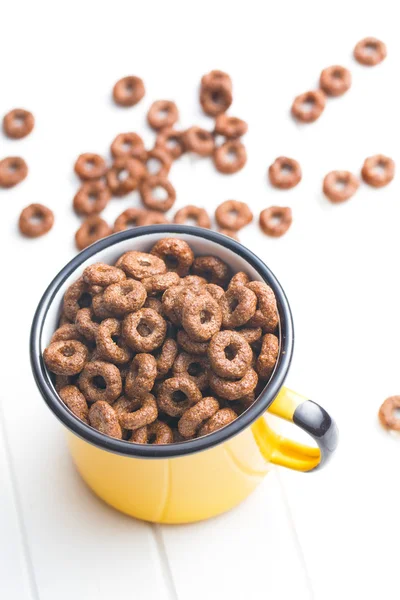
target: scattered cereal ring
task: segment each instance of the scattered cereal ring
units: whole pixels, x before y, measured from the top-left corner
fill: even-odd
[[[292,224],[292,210],[288,207],[271,206],[271,207],[265,209],[260,213],[259,222],[262,231],[266,234],[273,237],[280,237],[285,234]]]
[[[183,132],[176,130],[171,127],[165,127],[159,131],[156,140],[156,147],[160,147],[166,152],[174,159],[178,159],[185,151],[184,136]]]
[[[381,41],[373,37],[368,37],[358,42],[354,49],[354,58],[360,63],[367,66],[375,66],[384,60],[387,55],[386,45]]]
[[[143,396],[152,390],[157,374],[157,365],[155,357],[150,354],[142,353],[136,355],[133,360],[126,378],[125,385],[125,391],[128,396],[138,398]]]
[[[143,80],[136,76],[126,76],[118,81],[114,86],[113,91],[113,97],[115,102],[120,106],[129,107],[136,105],[145,95],[145,90]]]
[[[242,228],[248,224],[253,220],[253,215],[247,204],[243,202],[232,200],[227,200],[218,206],[215,212],[215,217],[218,225],[223,228],[236,231]]]
[[[101,239],[110,235],[112,231],[108,224],[101,218],[97,215],[92,215],[85,220],[75,234],[75,239],[76,245],[79,250],[82,250],[88,246]]]
[[[122,431],[116,414],[112,407],[106,401],[96,401],[91,407],[89,411],[89,422],[92,427],[104,434],[118,439],[122,439]]]
[[[178,274],[174,272],[166,272],[166,273],[154,275],[150,277],[143,278],[141,282],[145,289],[148,295],[156,295],[163,292],[167,289],[172,286],[178,285],[180,282],[180,278]]]
[[[173,161],[171,155],[162,148],[156,146],[151,150],[147,152],[144,159],[144,163],[146,168],[149,175],[153,176],[166,177],[168,176]]]
[[[4,116],[3,121],[3,128],[4,132],[9,138],[20,139],[30,134],[34,127],[34,118],[31,112],[21,109],[13,109]]]
[[[89,353],[87,347],[77,340],[61,340],[50,344],[44,351],[43,354],[44,361],[48,369],[55,374],[64,375],[74,375],[81,372],[87,362]]]
[[[222,323],[222,314],[220,306],[209,294],[204,294],[191,298],[191,302],[187,304],[183,307],[182,318],[182,326],[191,338],[201,342],[209,340],[220,328]]]
[[[349,70],[341,66],[334,65],[323,70],[320,76],[320,87],[327,95],[336,97],[344,94],[351,86],[352,78]]]
[[[158,405],[161,410],[170,416],[175,417],[181,417],[186,410],[201,400],[202,396],[200,391],[193,381],[186,377],[174,377],[164,381],[161,385],[157,397]]]
[[[134,227],[139,226],[142,224],[141,222],[146,212],[144,209],[136,208],[132,207],[127,209],[122,213],[118,216],[114,223],[114,232],[118,232]]]
[[[230,287],[221,298],[219,302],[222,313],[222,322],[224,327],[231,329],[241,326],[249,322],[255,313],[257,304],[257,297],[253,291],[244,285],[238,284]]]
[[[180,352],[176,358],[173,367],[173,373],[174,377],[187,377],[192,380],[201,391],[208,387],[208,380],[210,365],[208,358],[188,354],[185,352]]]
[[[201,85],[207,87],[211,87],[215,86],[222,85],[226,86],[229,90],[232,90],[232,82],[231,77],[227,73],[220,70],[213,70],[208,73],[202,76]]]
[[[143,140],[137,133],[130,132],[128,133],[122,133],[116,136],[111,145],[111,153],[114,158],[118,158],[122,157],[127,158],[136,158],[142,160],[145,155],[145,148]]]
[[[266,334],[263,338],[261,351],[258,357],[256,364],[256,369],[258,374],[261,378],[266,379],[270,377],[275,367],[279,351],[279,340],[275,335],[271,334]]]
[[[192,340],[188,334],[183,330],[179,330],[177,336],[177,341],[180,347],[190,354],[195,355],[202,356],[207,354],[209,342],[199,342]]]
[[[226,81],[215,82],[204,83],[203,81],[200,91],[200,103],[204,112],[210,116],[217,116],[220,114],[225,112],[230,106],[232,102],[232,90],[231,85],[227,85]]]
[[[142,308],[147,296],[146,291],[142,283],[134,279],[127,279],[123,281],[109,285],[105,290],[103,297],[103,302],[105,309],[118,316],[123,316],[131,312],[137,311],[138,309]]]
[[[140,226],[146,226],[156,224],[166,224],[170,222],[165,216],[164,214],[157,211],[149,210],[145,210],[143,216],[140,220]]]
[[[74,169],[76,174],[83,180],[87,180],[98,179],[102,177],[106,174],[107,168],[106,162],[100,155],[93,153],[82,153],[78,158],[75,163]]]
[[[68,385],[59,390],[59,395],[62,400],[66,406],[70,409],[72,413],[85,423],[89,423],[88,417],[89,411],[88,406],[86,400],[84,396],[79,390],[76,386]]]
[[[149,209],[163,212],[167,212],[173,205],[176,199],[176,192],[170,181],[159,175],[151,176],[141,182],[139,190],[143,204]],[[157,198],[155,195],[159,189],[164,191],[167,197]]]
[[[100,357],[104,360],[117,364],[125,364],[131,359],[131,353],[124,343],[121,338],[121,323],[116,319],[110,318],[102,321],[98,327],[96,338],[96,348]]]
[[[19,228],[21,233],[27,237],[34,238],[44,235],[51,229],[54,223],[54,213],[48,208],[41,204],[31,204],[22,210],[19,219]]]
[[[254,316],[249,320],[248,325],[250,327],[262,327],[266,333],[273,333],[278,326],[279,320],[275,295],[271,288],[264,282],[253,281],[246,286],[257,296],[257,307]]]
[[[22,158],[18,157],[7,157],[0,161],[0,187],[8,188],[12,187],[16,185],[25,179],[28,173],[28,168],[26,162]]]
[[[134,430],[138,429],[153,422],[157,419],[158,415],[157,403],[153,395],[147,393],[141,400],[141,407],[131,412],[122,413],[119,418],[120,423],[125,429]]]
[[[243,377],[250,366],[252,361],[252,351],[245,338],[235,331],[219,331],[211,338],[208,350],[208,355],[211,367],[215,373],[221,377],[231,378],[239,378]]]
[[[85,343],[85,340],[78,330],[75,324],[67,323],[60,326],[54,333],[51,337],[50,344],[57,341],[76,340]]]
[[[99,180],[93,180],[84,182],[74,197],[73,202],[73,208],[77,214],[87,216],[100,213],[107,205],[111,197],[110,191],[103,181]]]
[[[166,267],[170,271],[176,272],[181,277],[187,275],[194,260],[194,255],[189,245],[183,240],[175,238],[165,238],[158,241],[151,250],[151,254],[156,256],[163,260]]]
[[[185,224],[189,220],[193,220],[195,226],[200,227],[207,228],[211,228],[211,221],[206,210],[202,208],[192,205],[188,205],[180,209],[179,209],[175,215],[173,222],[180,224]]]
[[[396,417],[396,412],[400,407],[400,396],[391,396],[386,399],[381,406],[378,413],[379,419],[382,425],[387,429],[398,431],[400,431],[400,418]]]
[[[176,357],[178,353],[178,349],[177,342],[171,338],[167,338],[164,342],[161,349],[156,356],[157,372],[157,378],[160,378],[166,375],[172,368],[174,364]]]
[[[103,400],[109,403],[113,402],[121,395],[122,389],[122,382],[119,370],[116,366],[108,362],[97,360],[86,364],[79,378],[78,383],[80,389],[83,393],[88,401],[95,402]]]
[[[395,170],[395,164],[393,160],[383,155],[376,155],[365,159],[361,172],[363,180],[368,184],[374,187],[382,187],[393,181]]]
[[[107,184],[111,192],[115,196],[123,196],[136,189],[137,189],[140,183],[146,175],[146,170],[142,162],[135,158],[118,157],[114,162],[112,166],[107,173]]]
[[[187,150],[201,156],[210,156],[213,154],[215,147],[215,141],[212,133],[198,126],[192,126],[184,132],[184,143]]]
[[[165,320],[153,309],[143,308],[135,313],[130,313],[124,319],[122,329],[124,338],[129,346],[136,352],[151,352],[162,345],[166,335],[167,327]]]
[[[272,185],[280,189],[289,189],[294,187],[301,181],[302,175],[300,164],[296,160],[285,157],[278,157],[269,168],[268,173],[269,179]]]
[[[355,194],[359,186],[359,179],[349,171],[332,171],[326,175],[323,182],[323,193],[334,203],[339,203],[347,200]]]
[[[222,408],[215,413],[201,428],[198,433],[198,437],[204,436],[214,432],[224,427],[235,420],[237,417],[236,413],[230,408]]]
[[[222,260],[214,256],[201,256],[196,258],[193,263],[193,273],[203,277],[209,282],[224,287],[228,282],[231,272],[230,267]]]
[[[304,93],[296,97],[292,105],[291,111],[294,118],[304,123],[310,123],[316,121],[321,115],[324,110],[326,102],[324,92],[320,90],[315,90]]]
[[[151,127],[156,130],[162,129],[168,127],[172,127],[177,121],[179,117],[177,106],[173,101],[163,100],[153,102],[147,114],[147,120],[150,126]]]
[[[210,373],[209,380],[211,389],[220,397],[230,401],[238,399],[252,392],[256,387],[258,380],[258,376],[254,369],[249,368],[243,377],[238,380],[232,380],[221,378],[212,371]]]
[[[200,400],[193,406],[185,411],[178,422],[178,429],[183,438],[189,439],[195,437],[197,430],[202,426],[203,422],[213,416],[219,409],[219,403],[214,397],[205,397]]]
[[[168,444],[173,442],[173,434],[171,428],[164,422],[157,420],[152,423],[134,431],[129,441],[136,443],[151,444],[159,445],[164,444]]]
[[[247,161],[247,155],[245,147],[240,140],[236,139],[237,140],[228,140],[216,148],[213,155],[214,165],[218,171],[224,174],[232,174],[237,172],[243,168]]]
[[[76,327],[81,334],[89,341],[94,341],[96,337],[99,327],[99,323],[94,319],[96,318],[92,307],[83,308],[78,311],[76,317]]]
[[[243,120],[236,117],[229,116],[225,114],[221,114],[217,116],[215,124],[215,133],[223,136],[229,139],[235,139],[244,135],[247,133],[248,127],[247,123]]]

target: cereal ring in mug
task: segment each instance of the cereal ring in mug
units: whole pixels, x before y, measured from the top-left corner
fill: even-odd
[[[92,427],[104,434],[118,439],[122,439],[122,431],[116,414],[113,408],[105,401],[96,401],[91,407],[89,411],[89,422]]]
[[[79,373],[84,369],[89,357],[89,353],[87,347],[77,340],[61,340],[50,344],[44,351],[43,354],[44,361],[48,369],[53,373],[60,375],[75,375]]]
[[[218,225],[223,228],[231,230],[237,231],[253,221],[253,214],[246,203],[234,200],[227,200],[220,204],[215,211],[215,217]]]
[[[344,67],[335,65],[322,70],[320,77],[320,87],[327,95],[335,97],[343,95],[351,86],[352,79],[350,71]]]
[[[200,429],[198,433],[198,437],[204,436],[214,432],[224,427],[235,420],[237,418],[237,414],[230,408],[222,408],[213,415]]]
[[[383,155],[376,155],[365,159],[361,172],[363,180],[368,184],[374,187],[382,187],[393,181],[395,170],[395,164],[392,159]]]
[[[167,127],[160,130],[157,136],[156,141],[156,147],[160,147],[174,159],[178,159],[185,151],[184,137],[184,133],[175,129],[171,127]]]
[[[253,344],[257,342],[261,339],[262,335],[262,328],[260,327],[244,327],[237,330],[238,335],[239,334],[245,339],[248,344]]]
[[[185,146],[187,151],[192,152],[201,156],[210,156],[213,154],[215,147],[215,140],[213,134],[203,128],[196,126],[192,126],[184,132],[184,136],[183,137]]]
[[[88,284],[81,277],[70,286],[65,293],[63,303],[63,312],[68,319],[73,322],[75,321],[77,313],[80,309],[91,306],[92,302],[92,294],[90,293]]]
[[[128,363],[131,357],[131,353],[122,339],[121,332],[121,324],[117,319],[109,318],[102,321],[98,327],[96,338],[96,348],[99,355],[102,359],[118,365],[122,365]]]
[[[112,143],[110,148],[113,158],[135,158],[142,160],[146,153],[144,143],[141,137],[136,133],[130,132],[128,133],[122,133],[116,136],[116,137]]]
[[[148,295],[156,295],[163,292],[172,286],[180,285],[180,278],[178,274],[174,272],[166,272],[168,273],[154,275],[150,277],[143,278],[141,282],[145,289]]]
[[[3,128],[5,135],[10,138],[17,139],[23,138],[30,134],[34,127],[34,118],[31,112],[21,109],[13,109],[4,116],[3,121]]]
[[[205,289],[218,303],[226,291],[220,286],[215,284],[207,283],[205,285]]]
[[[197,297],[193,295],[189,302],[183,307],[182,318],[182,326],[188,334],[193,340],[203,342],[208,340],[220,329],[222,322],[222,313],[219,304],[208,294],[202,294]]]
[[[89,424],[88,416],[89,412],[88,406],[86,400],[84,396],[75,385],[67,385],[59,390],[59,395],[62,400],[66,406],[70,409],[72,413],[85,423]]]
[[[391,430],[400,431],[400,418],[396,414],[397,410],[400,409],[400,396],[392,396],[386,399],[381,406],[379,410],[378,416],[381,423],[385,428]]]
[[[119,417],[120,425],[126,429],[135,430],[150,424],[156,420],[158,416],[158,410],[156,401],[153,395],[146,393],[141,400],[140,407],[132,412],[128,412],[122,413]]]
[[[78,382],[79,388],[89,402],[96,402],[102,400],[112,404],[121,394],[122,390],[122,382],[119,370],[116,366],[108,362],[97,360],[92,362],[87,363],[80,375]]]
[[[239,284],[229,287],[228,289],[220,300],[219,303],[222,313],[222,323],[225,328],[232,329],[243,325],[249,322],[256,312],[257,302],[257,298],[254,292],[248,287]]]
[[[386,45],[381,41],[373,37],[367,37],[357,43],[354,49],[354,57],[359,63],[368,66],[375,66],[384,60],[387,55]]]
[[[171,127],[177,122],[179,115],[175,102],[167,100],[154,101],[148,112],[147,117],[148,124],[154,129],[159,130],[167,127]]]
[[[136,76],[126,76],[118,81],[114,86],[113,91],[113,100],[119,105],[125,107],[130,107],[135,105],[145,96],[145,90],[143,80]]]
[[[142,225],[142,220],[146,213],[147,212],[143,209],[131,207],[127,209],[122,213],[118,216],[114,223],[114,227],[113,231],[116,232],[122,231],[131,228]]]
[[[157,363],[155,358],[152,354],[142,353],[136,355],[133,360],[126,378],[125,385],[125,392],[129,397],[140,398],[148,393],[152,390],[157,374]]]
[[[176,358],[172,368],[174,377],[187,377],[192,380],[201,391],[202,391],[208,387],[208,379],[210,367],[210,363],[208,358],[188,354],[185,352],[180,352]]]
[[[254,316],[249,320],[248,325],[250,327],[262,327],[266,333],[273,333],[276,329],[279,323],[279,319],[275,295],[272,289],[264,282],[256,281],[252,281],[246,286],[257,296],[257,307]]]
[[[164,381],[160,387],[157,396],[158,405],[161,410],[172,417],[181,417],[187,409],[196,404],[202,397],[200,390],[198,388],[193,381],[185,377],[174,377]]]
[[[316,121],[321,115],[325,108],[326,101],[324,92],[320,90],[313,90],[315,91],[310,91],[297,96],[293,102],[291,110],[293,117],[299,121],[305,123],[310,123]]]
[[[148,209],[162,212],[166,212],[174,205],[176,198],[176,193],[174,187],[168,179],[159,175],[155,175],[149,177],[141,182],[139,189],[140,195],[143,203]]]
[[[148,296],[143,306],[145,308],[150,308],[162,315],[162,302],[158,298],[150,297]]]
[[[157,420],[150,424],[134,431],[133,432],[129,440],[130,442],[148,444],[152,444],[159,445],[173,443],[173,434],[171,428],[165,423],[157,419]]]
[[[128,314],[124,319],[122,327],[123,335],[128,345],[136,352],[151,352],[161,346],[165,338],[167,330],[167,325],[164,319],[153,309],[143,308],[135,313]]]
[[[250,278],[249,277],[245,272],[241,271],[239,271],[233,275],[229,283],[228,289],[237,285],[246,285],[250,282]]]
[[[209,342],[199,342],[192,340],[188,334],[183,330],[179,330],[177,336],[177,341],[179,346],[183,348],[186,352],[190,354],[199,356],[203,356],[207,354]]]
[[[145,302],[147,295],[146,291],[142,283],[134,279],[125,279],[127,280],[112,284],[107,287],[103,295],[103,302],[105,309],[111,313],[121,317],[131,312],[134,312],[142,308]]]
[[[86,342],[84,337],[78,330],[75,324],[69,323],[65,323],[58,328],[51,337],[50,344],[58,341],[75,340],[79,341],[85,344]]]
[[[84,221],[75,234],[75,240],[78,250],[82,250],[100,239],[106,237],[112,233],[112,231],[107,222],[97,215],[92,215]]]
[[[279,351],[279,340],[275,335],[271,334],[267,334],[263,336],[261,352],[258,357],[256,364],[256,369],[259,376],[264,379],[268,379],[271,375],[274,369],[276,364]]]
[[[93,180],[84,182],[74,197],[73,202],[73,208],[77,214],[87,216],[100,213],[107,205],[111,197],[110,191],[104,182],[100,180]]]
[[[353,196],[359,187],[359,179],[349,171],[332,171],[326,175],[323,182],[323,192],[332,203],[340,203],[347,200]]]
[[[264,233],[272,237],[280,237],[286,233],[292,224],[292,210],[288,207],[272,206],[265,209],[260,213],[259,221],[260,227]]]
[[[173,222],[179,224],[185,224],[189,221],[193,221],[195,226],[200,227],[207,228],[211,228],[211,221],[206,210],[202,208],[192,205],[188,205],[178,210],[174,217]]]
[[[22,234],[28,237],[33,238],[39,237],[47,233],[52,227],[54,223],[54,213],[48,208],[41,204],[31,204],[22,211],[19,218],[19,229]]]
[[[268,174],[270,182],[274,187],[281,189],[289,189],[294,187],[301,181],[302,175],[300,164],[296,160],[286,157],[278,157],[270,167],[269,166]]]
[[[22,158],[18,157],[8,157],[0,160],[0,187],[7,188],[13,187],[25,179],[28,173],[28,168],[26,162]]]
[[[214,83],[202,84],[200,91],[200,103],[204,112],[208,115],[214,117],[226,111],[232,103],[233,98],[232,95],[232,88],[224,82],[216,82]]]
[[[235,139],[244,135],[247,133],[248,127],[247,123],[243,120],[239,118],[226,115],[227,114],[219,114],[216,119],[214,132],[218,135],[222,135],[228,139]]]
[[[82,275],[83,280],[89,285],[93,285],[97,286],[106,287],[112,284],[120,282],[126,279],[125,273],[120,269],[114,266],[104,263],[95,263],[85,268]]]
[[[258,381],[258,376],[254,369],[249,368],[241,379],[237,380],[233,380],[221,378],[212,371],[211,370],[209,379],[210,383],[210,386],[214,393],[223,398],[229,401],[237,400],[250,393],[256,388]]]
[[[144,164],[146,168],[148,175],[154,176],[167,177],[171,168],[172,163],[172,159],[171,155],[162,148],[156,146],[151,150],[146,152],[144,160]]]
[[[176,238],[163,238],[154,245],[151,250],[151,254],[156,256],[163,260],[166,267],[170,271],[176,272],[181,278],[188,274],[189,270],[193,263],[194,259],[194,253],[188,244],[183,240]]]
[[[90,341],[95,341],[96,337],[99,327],[99,323],[95,321],[96,317],[92,307],[80,309],[77,313],[75,322],[78,330],[86,339]]]
[[[158,379],[166,375],[172,368],[174,364],[176,357],[178,353],[178,348],[177,343],[174,339],[170,338],[166,338],[162,346],[160,351],[155,355],[157,367],[157,377]]]
[[[214,372],[221,377],[231,378],[239,378],[243,377],[250,366],[253,358],[251,347],[244,338],[237,331],[220,331],[211,338],[208,350],[208,355],[211,367]]]
[[[205,278],[210,283],[225,287],[231,275],[231,269],[226,263],[217,257],[213,256],[198,256],[193,263],[193,273]]]
[[[178,429],[183,438],[188,439],[196,437],[196,433],[203,423],[215,414],[220,408],[217,400],[212,397],[204,397],[192,407],[186,410],[181,417],[178,423]]]
[[[92,307],[95,315],[101,320],[109,318],[113,318],[115,316],[108,310],[107,310],[104,304],[104,296],[103,292],[93,296],[92,303]]]
[[[219,172],[225,174],[232,174],[237,172],[243,168],[247,161],[247,155],[245,147],[240,140],[236,139],[237,140],[228,140],[215,149],[213,156],[214,165]]]
[[[166,272],[166,266],[164,261],[160,258],[152,253],[152,254],[136,251],[128,251],[121,256],[117,261],[115,266],[122,269],[128,276],[138,280],[148,277]]]
[[[107,184],[111,192],[115,196],[123,196],[136,189],[137,189],[140,183],[146,175],[146,169],[142,162],[135,158],[130,158],[120,157],[115,160],[112,166],[107,173]]]
[[[107,166],[105,161],[100,155],[93,153],[82,153],[78,158],[75,163],[74,168],[75,172],[81,180],[86,180],[99,179],[105,175],[107,171]]]

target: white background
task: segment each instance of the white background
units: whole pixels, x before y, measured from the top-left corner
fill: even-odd
[[[399,354],[400,321],[398,317],[400,178],[379,191],[362,184],[355,197],[343,205],[331,205],[321,194],[322,178],[331,169],[347,169],[359,174],[364,158],[377,153],[388,154],[399,164],[400,55],[396,2],[207,2],[6,2],[1,9],[1,53],[0,116],[15,106],[30,109],[36,117],[35,131],[23,141],[10,141],[0,134],[0,156],[21,155],[29,165],[29,178],[13,189],[0,191],[1,288],[0,589],[6,600],[103,599],[127,597],[190,600],[229,598],[315,599],[398,598],[398,559],[400,482],[398,437],[383,432],[377,422],[377,411],[385,396],[400,393]],[[212,121],[200,113],[197,88],[201,75],[214,67],[228,71],[234,80],[234,102],[229,113],[248,120],[249,132],[245,139],[249,160],[245,169],[233,177],[215,173],[210,160],[186,156],[174,165],[170,175],[178,196],[176,208],[192,202],[212,210],[223,200],[234,198],[248,202],[255,214],[274,203],[293,207],[294,224],[286,236],[276,241],[261,235],[255,222],[240,234],[241,240],[271,267],[285,288],[294,312],[296,336],[295,358],[287,383],[325,406],[337,419],[341,435],[338,454],[326,470],[309,476],[277,469],[239,509],[206,523],[179,527],[152,526],[120,515],[97,500],[80,481],[69,460],[61,428],[45,406],[31,378],[28,355],[28,336],[33,310],[50,280],[74,254],[73,234],[80,222],[70,207],[78,182],[72,167],[78,153],[92,151],[105,154],[117,132],[139,131],[150,148],[154,137],[144,122],[149,103],[160,98],[175,99],[180,109],[182,129],[196,123],[212,128]],[[329,100],[324,114],[316,124],[303,126],[294,123],[288,113],[294,96],[316,86],[321,68],[339,63],[351,69],[354,85],[343,98]],[[55,210],[54,230],[39,240],[23,240],[15,226],[21,209],[32,202],[41,202]],[[279,155],[294,157],[302,164],[303,181],[292,191],[272,190],[266,179],[267,166]],[[109,94],[117,78],[135,73],[145,80],[146,96],[139,105],[129,110],[113,106]],[[387,42],[388,59],[375,68],[362,67],[351,58],[355,42],[370,34]],[[112,201],[104,213],[110,223],[126,207],[139,204],[137,195]]]

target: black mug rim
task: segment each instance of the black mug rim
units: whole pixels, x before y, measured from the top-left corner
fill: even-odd
[[[46,289],[36,309],[31,328],[30,343],[30,357],[33,374],[41,395],[52,412],[68,429],[82,439],[104,450],[126,456],[140,458],[171,458],[190,454],[206,450],[222,443],[233,437],[248,427],[266,411],[280,391],[288,372],[292,357],[294,341],[293,321],[289,304],[283,289],[274,274],[254,253],[235,240],[222,234],[206,229],[184,225],[164,224],[139,227],[116,233],[93,244],[78,254],[59,272]],[[277,366],[268,385],[261,393],[254,404],[234,421],[220,430],[206,436],[183,442],[164,445],[155,445],[137,444],[107,436],[92,428],[81,421],[64,405],[51,382],[50,375],[44,363],[41,353],[40,342],[44,321],[50,306],[59,289],[70,275],[84,262],[94,256],[100,251],[126,240],[154,233],[173,234],[188,234],[206,239],[233,251],[251,265],[272,288],[276,297],[280,321],[280,353]]]

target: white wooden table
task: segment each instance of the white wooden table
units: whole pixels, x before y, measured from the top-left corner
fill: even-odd
[[[37,120],[33,135],[17,143],[0,136],[0,156],[22,155],[29,163],[29,178],[11,191],[0,191],[1,288],[0,483],[0,596],[8,600],[53,600],[126,598],[182,600],[229,598],[315,599],[398,598],[399,480],[399,439],[383,432],[377,423],[376,412],[383,398],[399,392],[399,258],[400,178],[379,192],[363,184],[354,198],[340,207],[331,205],[321,194],[321,179],[331,169],[348,169],[358,173],[365,157],[381,152],[399,162],[400,50],[396,3],[338,2],[208,2],[94,3],[71,1],[67,3],[19,2],[2,7],[0,116],[17,105],[32,110]],[[293,207],[294,223],[289,233],[278,241],[264,237],[255,223],[241,233],[241,240],[273,269],[287,292],[295,318],[296,341],[295,356],[287,383],[325,406],[338,421],[342,439],[335,460],[322,472],[306,476],[277,469],[243,505],[223,517],[191,526],[162,527],[141,523],[116,513],[94,497],[77,476],[66,451],[62,429],[45,406],[31,378],[28,353],[29,324],[39,298],[54,274],[74,255],[73,234],[79,223],[70,206],[78,183],[71,169],[76,156],[85,150],[106,153],[113,136],[122,131],[139,131],[150,146],[154,136],[144,123],[148,105],[157,98],[174,98],[180,107],[182,128],[196,122],[210,128],[210,120],[200,113],[196,89],[202,73],[220,67],[233,75],[235,100],[230,112],[249,121],[247,167],[231,178],[217,174],[209,161],[186,156],[172,168],[171,177],[178,194],[177,208],[191,202],[210,209],[229,197],[247,201],[257,214],[264,207],[278,203]],[[315,86],[321,68],[336,63],[350,67],[354,85],[343,98],[329,101],[324,115],[315,125],[301,127],[292,121],[288,113],[293,96]],[[32,241],[22,239],[15,228],[20,210],[30,202],[42,202],[55,210],[56,224],[48,236]],[[272,189],[266,181],[266,169],[275,157],[283,154],[300,160],[304,175],[300,185],[288,193]],[[109,99],[112,86],[119,77],[132,73],[144,77],[147,93],[140,105],[128,110],[116,108]],[[357,41],[368,34],[380,37],[388,43],[388,59],[372,70],[355,64],[350,52]],[[111,203],[104,214],[111,221],[127,207],[139,203],[136,194]]]

